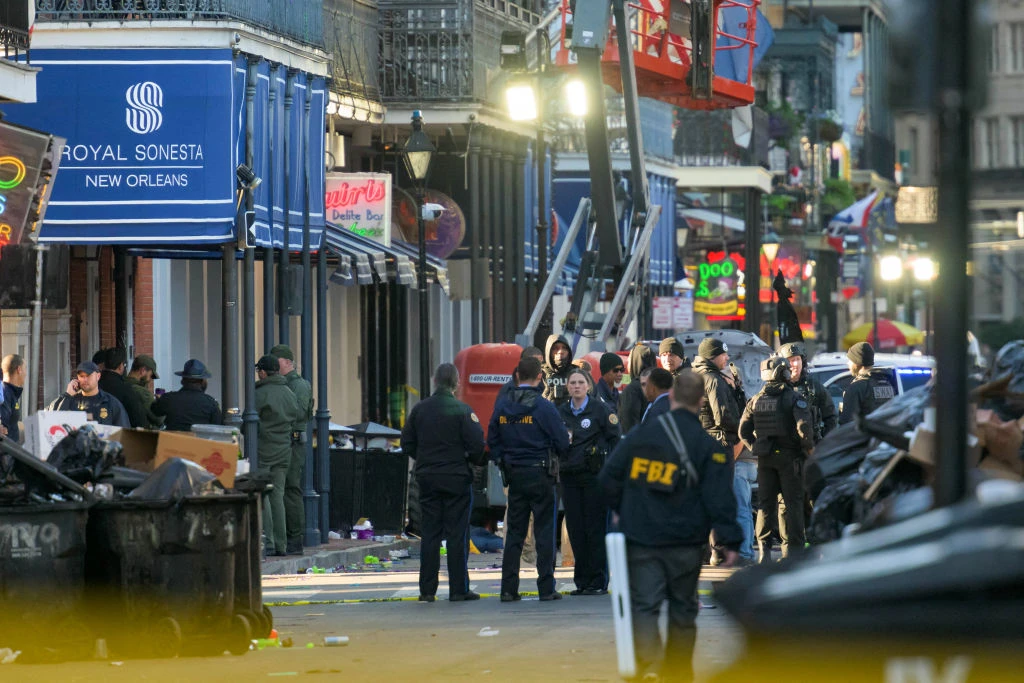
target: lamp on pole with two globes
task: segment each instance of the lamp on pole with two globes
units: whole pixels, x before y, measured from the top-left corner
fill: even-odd
[[[418,237],[419,339],[420,356],[419,360],[421,400],[430,395],[430,344],[427,275],[426,237],[424,213],[426,182],[434,154],[436,150],[429,137],[422,128],[423,122],[420,110],[415,110],[412,119],[412,132],[403,149],[403,158],[408,174],[415,185]]]

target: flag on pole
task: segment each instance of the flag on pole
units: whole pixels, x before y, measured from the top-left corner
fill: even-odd
[[[827,226],[827,241],[839,254],[844,252],[843,242],[846,235],[864,231],[868,224],[871,212],[880,198],[880,193],[876,190],[866,197],[856,202],[834,216]]]

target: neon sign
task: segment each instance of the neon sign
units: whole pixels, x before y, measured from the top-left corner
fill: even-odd
[[[19,159],[10,155],[0,157],[0,170],[9,166],[14,168],[14,176],[9,179],[0,179],[0,190],[5,191],[12,190],[19,186],[25,179],[27,170],[25,164]],[[0,247],[10,244],[14,228],[2,217],[7,207],[7,196],[0,194]]]
[[[362,236],[367,237],[386,246],[391,244],[391,215],[392,195],[391,176],[387,174],[361,173],[327,173],[325,205],[328,221]]]
[[[739,254],[727,254],[723,252],[709,252],[706,261],[698,266],[698,275],[695,296],[694,312],[711,316],[732,316],[737,314],[739,309],[739,292],[744,280],[745,259]]]

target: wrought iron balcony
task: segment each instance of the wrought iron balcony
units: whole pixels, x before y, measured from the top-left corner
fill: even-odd
[[[512,28],[528,30],[539,22],[540,16],[531,8],[535,3],[508,0],[422,0],[418,2],[380,2],[379,60],[380,80],[384,102],[475,101],[497,100],[497,93],[488,93],[489,76],[497,72],[501,31]]]
[[[23,0],[19,2],[6,2],[0,5],[0,38],[4,51],[4,57],[10,59],[19,57],[23,54],[28,56],[30,45],[30,35],[28,31],[28,3]]]
[[[379,103],[381,99],[379,57],[377,46],[379,13],[377,7],[362,2],[325,2],[325,35],[326,49],[332,56],[332,79],[331,89],[341,95]]]
[[[769,136],[768,114],[758,107],[752,107],[753,125],[750,144],[745,148],[737,145],[734,139],[731,110],[705,111],[678,110],[676,128],[673,143],[676,163],[685,166],[768,166]]]
[[[36,0],[36,22],[86,22],[105,21],[132,22],[177,20],[192,21],[233,20],[253,26],[313,47],[324,47],[322,0]]]

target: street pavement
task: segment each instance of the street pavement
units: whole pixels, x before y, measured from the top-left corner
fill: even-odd
[[[560,601],[543,603],[529,596],[519,603],[501,603],[497,597],[487,597],[477,602],[451,603],[446,600],[447,581],[443,567],[437,603],[418,603],[418,560],[411,558],[395,564],[388,571],[347,571],[339,573],[265,576],[265,601],[271,604],[280,639],[290,639],[292,647],[270,647],[237,657],[180,658],[172,660],[87,661],[48,665],[7,665],[0,668],[0,679],[7,681],[225,681],[271,678],[339,678],[361,680],[618,681],[610,597],[566,597]],[[730,571],[707,568],[701,582],[702,601],[696,669],[701,678],[735,660],[742,648],[742,636],[734,623],[715,606],[710,594],[711,582],[725,578]],[[471,555],[470,584],[485,597],[497,594],[500,580],[500,555]],[[571,568],[559,568],[556,574],[558,590],[572,590]],[[524,567],[520,590],[535,590],[536,572]],[[350,640],[346,646],[326,647],[323,638],[344,635]]]

